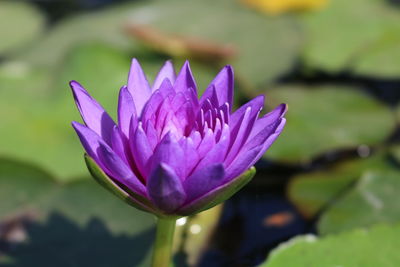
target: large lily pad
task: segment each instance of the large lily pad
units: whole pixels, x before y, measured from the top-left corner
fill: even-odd
[[[288,197],[296,206],[303,215],[310,218],[316,215],[324,209],[333,204],[342,196],[350,190],[356,181],[367,168],[370,170],[394,170],[396,169],[387,158],[386,154],[378,153],[380,154],[364,159],[356,159],[337,164],[334,166],[325,170],[302,174],[293,177],[288,186]]]
[[[368,227],[380,222],[385,222],[389,223],[400,222],[400,204],[397,200],[400,193],[400,171],[394,171],[390,172],[386,171],[367,171],[358,182],[354,189],[349,192],[339,200],[326,212],[322,216],[318,225],[318,229],[321,234],[336,233],[359,227]]]
[[[297,237],[281,245],[273,251],[265,263],[260,266],[265,267],[284,267],[288,266],[295,267],[305,267],[316,266],[321,267],[344,266],[354,266],[373,267],[377,266],[386,267],[396,267],[400,261],[400,256],[397,249],[400,244],[400,226],[379,225],[372,228],[368,231],[361,229],[325,237],[320,239],[311,235]]]
[[[400,25],[399,28],[395,29],[388,33],[373,44],[361,55],[354,62],[351,67],[354,73],[361,75],[367,75],[385,78],[398,78],[400,75]],[[400,13],[399,18],[397,24],[400,24]]]
[[[281,17],[269,18],[245,9],[237,3],[229,1],[198,1],[162,1],[137,9],[132,15],[132,23],[148,24],[168,33],[201,38],[223,44],[231,44],[239,50],[236,59],[231,62],[234,66],[243,83],[258,85],[276,79],[291,68],[297,56],[301,39],[300,34],[294,22],[289,17]],[[143,21],[144,14],[152,14]],[[182,23],[182,21],[190,21],[190,23]]]
[[[38,37],[44,28],[45,20],[43,15],[38,10],[28,3],[17,1],[0,1],[0,31],[1,35],[0,50],[0,54],[9,56],[9,53],[13,53],[29,44]]]
[[[59,79],[55,79],[55,73],[46,68],[40,68],[30,63],[23,61],[8,62],[0,67],[0,84],[2,88],[0,102],[0,117],[2,122],[3,136],[8,136],[0,141],[0,153],[19,159],[29,161],[45,168],[55,174],[60,179],[68,179],[85,175],[87,171],[81,156],[83,151],[70,125],[71,120],[80,120],[68,85],[70,79],[78,79],[87,86],[91,93],[102,100],[105,107],[110,108],[111,114],[115,110],[119,88],[126,82],[127,72],[129,68],[129,55],[103,45],[89,45],[76,48],[68,57],[65,67],[60,69]]]
[[[91,263],[97,266],[110,266],[112,260],[118,262],[120,266],[148,266],[146,257],[149,253],[153,238],[154,218],[150,215],[132,208],[113,196],[97,185],[94,181],[87,179],[63,185],[55,182],[54,178],[39,168],[23,164],[15,161],[2,159],[0,163],[0,182],[1,186],[0,203],[0,219],[6,223],[11,220],[21,221],[28,220],[28,224],[20,225],[21,229],[10,228],[10,233],[2,235],[2,237],[11,237],[14,230],[26,232],[27,238],[23,243],[17,243],[7,254],[9,258],[0,257],[1,266],[52,266],[59,261],[59,266],[87,266],[88,255],[97,255],[108,254],[103,257],[90,257]],[[13,242],[7,239],[2,242]]]
[[[177,0],[173,1],[152,1],[124,4],[104,11],[76,16],[62,22],[53,29],[50,34],[22,57],[43,64],[54,65],[60,63],[68,50],[75,45],[87,41],[100,40],[127,50],[137,47],[138,42],[124,31],[127,24],[145,24],[171,35],[178,34],[184,37],[194,37],[215,43],[226,44],[231,44],[238,49],[238,55],[232,63],[240,74],[240,79],[245,83],[260,85],[263,81],[270,81],[280,76],[291,68],[298,54],[301,41],[301,35],[293,20],[285,17],[268,18],[244,8],[237,3],[229,1],[190,1]]]
[[[392,59],[390,65],[384,66],[376,63],[384,63],[393,56],[392,52],[396,51],[394,47],[390,50],[385,51],[385,47],[379,44],[390,36],[398,35],[400,31],[400,12],[388,4],[388,1],[380,0],[356,0],[352,1],[340,0],[335,0],[330,2],[326,8],[318,12],[310,13],[306,15],[302,18],[304,23],[305,29],[308,34],[308,38],[305,46],[304,59],[308,65],[334,72],[337,72],[350,67],[355,67],[357,72],[370,75],[399,75],[399,67],[398,60]]]
[[[266,156],[275,160],[287,162],[307,162],[317,155],[331,150],[353,148],[363,145],[377,145],[388,136],[394,128],[395,124],[393,116],[388,108],[357,88],[336,86],[303,87],[299,86],[276,87],[265,92],[269,100],[268,105],[273,106],[283,102],[288,104],[289,110],[286,116],[287,124],[280,137],[267,153]]]

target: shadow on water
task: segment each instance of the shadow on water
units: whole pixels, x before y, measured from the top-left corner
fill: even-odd
[[[148,254],[151,247],[154,234],[154,229],[150,229],[133,236],[129,236],[125,234],[113,234],[107,227],[104,222],[96,218],[92,219],[83,227],[76,224],[58,213],[54,213],[49,218],[45,224],[37,223],[29,223],[27,227],[27,241],[23,243],[3,245],[0,252],[12,258],[13,262],[5,264],[0,264],[1,267],[55,267],[86,267],[90,266],[103,267],[109,266],[128,267],[139,266]]]

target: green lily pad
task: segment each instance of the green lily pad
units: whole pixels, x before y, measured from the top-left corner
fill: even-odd
[[[240,77],[243,84],[258,85],[277,78],[291,68],[299,52],[301,41],[301,35],[293,20],[287,17],[268,18],[244,8],[237,3],[229,1],[190,1],[177,0],[173,1],[150,1],[138,3],[128,3],[98,12],[76,16],[60,23],[41,41],[34,47],[21,56],[26,59],[34,62],[53,66],[60,63],[67,52],[75,45],[90,41],[102,41],[127,51],[138,47],[138,42],[124,31],[125,27],[130,23],[144,25],[149,25],[167,34],[177,34],[184,37],[194,37],[217,44],[231,44],[238,50],[238,54],[232,62]],[[182,23],[182,21],[190,21],[190,23]]]
[[[292,66],[298,54],[301,41],[301,34],[292,19],[288,17],[279,17],[269,18],[244,8],[240,4],[229,1],[207,1],[199,0],[190,2],[180,0],[167,2],[160,1],[137,8],[132,14],[132,23],[147,24],[166,33],[189,37],[195,37],[222,44],[232,44],[238,51],[238,55],[230,62],[235,68],[237,76],[243,84],[258,86],[266,82],[270,82],[289,70]],[[190,21],[190,23],[182,23],[182,21]],[[146,18],[145,14],[152,14]]]
[[[381,50],[380,55],[376,54],[370,57],[370,50],[378,43],[388,35],[394,35],[399,33],[400,12],[391,6],[385,0],[370,0],[366,1],[362,0],[349,1],[343,0],[330,1],[327,7],[320,11],[307,14],[302,19],[308,38],[305,45],[304,54],[304,58],[306,64],[332,72],[337,72],[355,65],[357,72],[361,73],[374,75],[395,73],[399,74],[398,70],[399,64],[394,68],[395,63],[391,63],[390,66],[383,66],[383,70],[381,70],[381,65],[372,65],[372,62],[381,63],[391,55],[390,51],[387,53]],[[397,61],[393,58],[393,62]],[[360,63],[356,62],[360,59]]]
[[[88,255],[95,254],[108,256],[90,257],[91,263],[97,266],[108,263],[107,267],[113,264],[109,261],[119,262],[119,266],[148,266],[148,257],[154,235],[154,218],[149,214],[141,212],[125,204],[107,192],[90,179],[83,180],[65,184],[56,183],[54,178],[39,168],[11,160],[1,159],[0,164],[0,182],[1,186],[0,203],[0,219],[6,221],[20,216],[29,215],[29,221],[28,228],[22,228],[26,233],[28,239],[15,245],[13,251],[4,258],[0,254],[0,266],[26,266],[26,261],[35,266],[50,266],[60,261],[60,266],[68,266],[64,261],[75,266],[88,266],[82,262],[88,262]],[[10,261],[16,264],[2,265]],[[46,258],[42,253],[48,254]],[[125,251],[121,255],[120,250]]]
[[[82,121],[75,106],[68,82],[73,79],[80,82],[99,103],[116,119],[116,114],[119,88],[126,83],[131,55],[102,43],[88,43],[76,47],[67,55],[64,65],[53,71],[48,68],[40,67],[25,61],[18,61],[8,62],[0,66],[0,85],[4,90],[0,90],[0,119],[4,128],[2,134],[8,137],[0,141],[0,154],[35,163],[54,173],[60,180],[71,179],[87,176],[87,171],[82,158],[83,149],[77,137],[70,124],[73,120]],[[150,81],[154,80],[156,74],[164,63],[164,58],[138,50],[134,55],[140,62]],[[195,63],[192,68],[199,86],[203,91],[217,72]],[[179,70],[181,61],[177,63],[175,67]]]
[[[265,91],[268,105],[275,106],[281,103],[288,103],[289,110],[286,116],[287,123],[281,135],[276,142],[266,154],[266,157],[276,160],[290,163],[309,162],[316,156],[331,150],[339,149],[354,148],[364,144],[369,146],[378,144],[390,135],[395,126],[393,115],[388,108],[357,88],[334,86],[328,86],[310,87],[294,86],[280,87]]]
[[[30,3],[15,1],[0,1],[0,29],[1,35],[0,50],[0,54],[8,56],[29,44],[36,39],[43,31],[45,24],[44,16],[35,8]]]
[[[29,49],[19,55],[17,59],[26,60],[31,63],[53,67],[62,64],[70,50],[79,45],[89,42],[101,42],[122,49],[127,50],[134,47],[134,43],[130,39],[123,31],[125,23],[130,19],[129,13],[138,5],[135,3],[130,3],[109,8],[94,12],[90,12],[72,16],[61,21],[54,25],[45,36],[38,41]]]
[[[395,159],[398,164],[400,164],[400,144],[395,144],[397,145],[393,145],[390,149],[390,155]]]
[[[366,171],[353,189],[336,202],[329,210],[322,215],[318,224],[318,229],[321,234],[336,233],[359,227],[368,227],[381,222],[385,222],[389,223],[400,222],[400,204],[397,200],[400,193],[400,171]]]
[[[397,51],[400,51],[400,27],[387,34],[381,38],[369,47],[366,52],[359,56],[354,62],[351,67],[353,72],[360,75],[373,76],[384,78],[396,78],[400,76],[400,53]],[[400,14],[399,17],[397,24],[400,24]]]
[[[294,203],[301,213],[306,217],[311,218],[318,214],[323,209],[334,203],[338,199],[345,193],[350,190],[356,181],[367,168],[370,170],[394,170],[395,166],[391,165],[385,154],[381,153],[372,156],[369,158],[352,160],[337,164],[334,166],[325,170],[297,175],[291,179],[288,188],[288,196],[292,203]]]
[[[297,237],[281,245],[272,252],[265,263],[259,266],[264,267],[307,267],[316,266],[321,267],[344,266],[354,266],[373,267],[377,266],[386,267],[396,267],[400,261],[400,256],[397,249],[400,244],[400,226],[378,225],[367,231],[363,229],[359,229],[337,235],[328,236],[321,239],[311,235]]]
[[[38,68],[27,62],[12,62],[0,68],[0,85],[6,90],[1,90],[0,107],[0,116],[3,126],[3,135],[8,136],[0,141],[0,153],[15,158],[32,162],[46,169],[55,174],[57,178],[63,180],[87,176],[87,171],[82,157],[83,149],[70,124],[74,120],[81,120],[74,103],[71,91],[68,85],[69,80],[74,79],[80,81],[89,91],[111,114],[115,115],[119,88],[126,83],[130,60],[129,55],[106,45],[96,44],[89,44],[78,47],[71,52],[67,58],[64,67],[58,69],[58,76],[48,69]],[[146,70],[159,68],[162,61],[160,60],[156,63],[143,64]],[[15,70],[22,69],[17,74]]]

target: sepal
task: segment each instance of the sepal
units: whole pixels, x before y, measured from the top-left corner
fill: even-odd
[[[86,154],[84,156],[87,167],[94,180],[107,190],[126,203],[140,210],[156,214],[158,213],[151,203],[143,197],[127,189],[120,186],[116,183],[107,175],[103,171],[95,162],[91,157]]]

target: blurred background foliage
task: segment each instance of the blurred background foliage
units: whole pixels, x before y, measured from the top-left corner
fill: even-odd
[[[83,150],[70,125],[71,120],[80,120],[67,84],[69,80],[78,80],[115,117],[118,89],[125,83],[131,57],[137,57],[151,81],[165,59],[172,59],[178,69],[185,59],[189,59],[201,93],[223,65],[232,64],[235,70],[235,100],[238,105],[259,94],[267,94],[266,111],[283,102],[288,103],[287,125],[281,136],[257,166],[258,174],[248,186],[224,205],[196,216],[179,220],[176,236],[175,266],[254,266],[267,260],[263,266],[379,266],[395,266],[400,260],[395,249],[400,239],[400,141],[400,3],[394,0],[146,0],[33,0],[29,1],[1,0],[0,6],[0,266],[147,266],[154,234],[154,219],[150,215],[131,209],[96,185],[88,176],[82,156]],[[302,234],[284,245],[277,246],[293,237]]]

